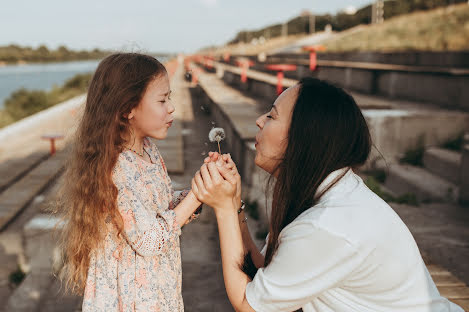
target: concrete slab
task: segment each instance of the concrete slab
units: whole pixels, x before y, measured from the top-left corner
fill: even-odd
[[[434,147],[425,150],[423,158],[423,162],[426,169],[435,174],[455,184],[455,185],[459,185],[460,179],[460,175],[461,153],[441,148]]]
[[[39,151],[24,157],[13,158],[0,162],[0,193],[6,189],[10,185],[18,180],[33,168],[43,161],[49,156],[48,152],[44,151]]]
[[[409,165],[392,164],[389,168],[385,182],[385,186],[395,193],[399,195],[407,193],[412,193],[416,195],[419,200],[445,201],[456,202],[458,197],[458,187],[455,185],[421,168]]]
[[[32,170],[21,179],[9,187],[7,190],[0,194],[0,229],[4,228],[9,222],[25,208],[27,204],[31,202],[34,198],[37,195],[48,186],[51,181],[55,179],[62,170],[64,165],[63,158],[66,152],[63,151],[45,161],[40,164]]]

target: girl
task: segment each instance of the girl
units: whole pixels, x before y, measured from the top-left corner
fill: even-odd
[[[162,158],[157,148],[147,137],[163,140],[173,120],[174,107],[171,103],[169,79],[164,66],[153,57],[132,53],[110,55],[100,63],[93,77],[89,89],[84,114],[78,129],[72,158],[68,165],[61,194],[66,220],[63,239],[65,258],[64,274],[68,287],[77,292],[84,292],[83,311],[184,311],[181,293],[181,263],[179,239],[182,226],[196,217],[194,213],[201,205],[190,190],[174,192]]]
[[[421,257],[417,246],[410,232],[390,206],[368,189],[353,169],[363,165],[369,156],[371,146],[369,130],[361,113],[353,98],[340,89],[314,78],[306,78],[277,98],[270,112],[259,117],[256,123],[260,130],[256,137],[256,165],[268,172],[276,179],[274,188],[269,231],[264,249],[259,252],[252,240],[245,222],[244,212],[237,213],[240,206],[240,177],[229,157],[223,156],[233,169],[215,165],[218,155],[214,152],[193,179],[192,188],[199,200],[213,207],[218,221],[224,277],[228,297],[236,311],[293,311],[301,308],[305,311],[342,311],[346,312],[385,311],[415,312],[424,311],[463,311],[460,307],[441,297]],[[248,251],[247,262],[240,266],[243,260],[243,247]],[[253,268],[254,274],[248,276],[241,268]]]

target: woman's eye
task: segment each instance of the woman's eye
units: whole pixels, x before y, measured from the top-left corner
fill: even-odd
[[[265,116],[270,119],[272,119],[272,116],[270,115]]]

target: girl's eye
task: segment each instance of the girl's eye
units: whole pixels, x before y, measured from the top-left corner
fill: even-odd
[[[270,119],[272,119],[272,116],[270,115],[265,116]]]

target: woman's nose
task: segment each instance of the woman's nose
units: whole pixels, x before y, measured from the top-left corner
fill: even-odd
[[[263,118],[263,114],[262,116],[258,117],[256,121],[256,126],[257,124],[258,128],[262,129],[263,125],[262,118]]]
[[[256,121],[256,125],[261,129],[262,129],[265,123],[265,116],[268,114],[264,114],[260,116],[259,116]]]

